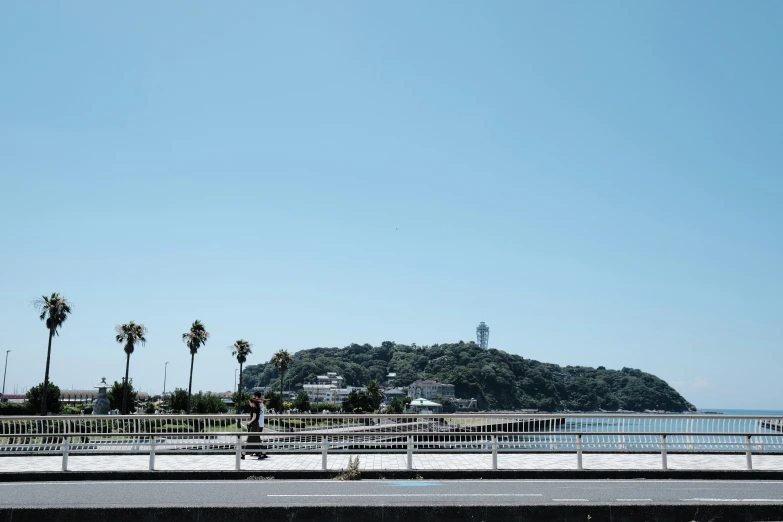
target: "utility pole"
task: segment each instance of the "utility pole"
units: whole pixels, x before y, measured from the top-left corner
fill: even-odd
[[[5,391],[6,374],[7,370],[7,366],[8,354],[9,354],[11,350],[7,350],[6,353],[5,365],[4,370],[3,384],[2,389],[2,393],[0,393],[0,397],[4,397]]]
[[[169,363],[170,362],[165,362],[164,369],[164,379],[163,392],[162,397],[163,395],[163,399],[165,402],[166,381],[167,371],[167,366]]]

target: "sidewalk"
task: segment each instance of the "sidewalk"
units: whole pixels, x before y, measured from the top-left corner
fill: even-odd
[[[444,454],[421,454],[413,456],[413,470],[442,471],[492,470],[491,454]],[[149,459],[148,455],[71,455],[68,460],[68,471],[148,471]],[[498,454],[498,470],[576,470],[577,459],[575,453],[563,454]],[[161,471],[234,471],[235,459],[234,455],[156,455],[155,469]],[[584,454],[582,467],[586,470],[661,470],[661,456],[657,454]],[[669,454],[668,470],[746,470],[745,455]],[[250,457],[241,462],[241,469],[247,471],[321,471],[321,456],[317,454],[271,454],[267,460],[254,460]],[[0,473],[17,472],[55,472],[61,470],[62,460],[61,456],[2,456],[0,460]],[[362,471],[379,471],[406,470],[406,454],[358,454]],[[753,455],[753,470],[783,470],[783,455]],[[349,454],[329,455],[327,463],[329,471],[338,471],[348,466]]]

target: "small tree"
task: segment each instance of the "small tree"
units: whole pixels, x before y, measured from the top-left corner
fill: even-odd
[[[366,387],[367,391],[366,390],[367,395],[371,402],[373,410],[377,410],[380,406],[385,396],[384,392],[377,381],[373,379],[368,383]]]
[[[120,410],[122,406],[125,395],[125,388],[124,384],[117,381],[115,381],[107,393],[111,408]],[[127,401],[129,404],[134,405],[137,397],[137,391],[135,391],[131,380],[127,387]],[[129,408],[128,412],[135,412],[135,406]]]
[[[180,388],[176,388],[170,395],[169,400],[169,408],[174,411],[182,411],[186,410],[188,401],[188,391],[184,389]]]
[[[192,413],[201,414],[207,414],[224,413],[228,411],[228,408],[219,396],[211,394],[205,394],[200,391],[191,397],[191,405]]]
[[[309,397],[308,393],[304,390],[300,390],[297,394],[293,401],[293,407],[301,411],[306,411],[310,410],[310,406]]]
[[[42,404],[43,389],[46,388],[46,412],[55,413],[59,413],[61,409],[60,396],[60,388],[50,381],[46,387],[44,382],[28,390],[26,397],[32,411],[40,411]]]
[[[264,396],[267,401],[267,407],[273,409],[278,412],[284,411],[282,402],[281,395],[274,392],[270,390]]]
[[[404,403],[400,399],[395,397],[390,402],[390,404],[387,410],[387,413],[392,414],[398,414],[403,413]]]
[[[231,399],[235,406],[236,411],[239,411],[239,405],[242,404],[242,405],[247,404],[251,396],[251,392],[243,391],[240,396],[239,392],[232,393]]]

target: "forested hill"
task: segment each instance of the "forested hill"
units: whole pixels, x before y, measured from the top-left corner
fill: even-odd
[[[559,411],[565,409],[577,411],[662,410],[676,412],[696,409],[662,379],[637,369],[610,370],[603,367],[560,366],[531,360],[496,349],[483,350],[474,342],[423,346],[396,344],[388,341],[377,347],[354,344],[344,348],[315,348],[296,352],[284,379],[284,389],[300,389],[304,383],[314,383],[317,376],[331,371],[343,376],[347,385],[361,386],[373,379],[384,383],[389,372],[397,372],[396,386],[405,387],[417,379],[433,379],[439,382],[454,384],[457,398],[477,398],[480,409],[539,409],[545,411]],[[270,385],[279,389],[279,373],[272,363],[246,366],[243,373],[243,382],[248,388]]]

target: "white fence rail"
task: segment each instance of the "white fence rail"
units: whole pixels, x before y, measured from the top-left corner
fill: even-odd
[[[321,453],[324,470],[328,453],[407,453],[409,469],[413,453],[436,452],[484,452],[492,454],[493,468],[497,468],[497,453],[526,452],[574,452],[580,470],[583,452],[653,452],[661,454],[662,468],[667,469],[667,454],[673,452],[718,452],[745,453],[748,469],[752,469],[752,453],[783,453],[783,419],[776,417],[713,415],[558,414],[413,414],[390,415],[299,414],[295,415],[267,415],[264,432],[260,433],[265,451],[271,453]],[[155,455],[189,452],[200,453],[230,453],[236,455],[236,469],[240,469],[240,457],[247,431],[245,415],[167,415],[96,416],[80,415],[39,417],[0,417],[0,456],[23,455],[61,455],[66,470],[68,456],[100,453],[123,454],[149,454],[150,469],[154,469]]]

